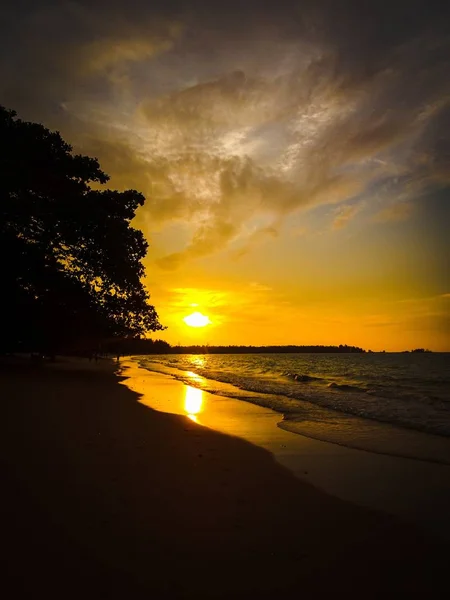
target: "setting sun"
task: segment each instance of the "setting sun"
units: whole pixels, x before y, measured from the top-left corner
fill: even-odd
[[[193,327],[205,327],[211,323],[210,319],[206,316],[199,312],[195,312],[183,318],[183,320],[188,326]]]

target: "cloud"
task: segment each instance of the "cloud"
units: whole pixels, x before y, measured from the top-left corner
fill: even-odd
[[[399,202],[389,206],[388,206],[379,212],[374,216],[374,220],[379,222],[398,221],[402,221],[410,218],[414,211],[414,205],[409,202]]]
[[[4,9],[4,30],[1,43],[0,88],[4,102],[61,130],[78,149],[97,156],[117,188],[134,187],[143,191],[148,199],[137,220],[145,232],[175,220],[189,224],[192,235],[185,248],[161,258],[157,263],[166,270],[230,247],[235,257],[271,240],[283,222],[298,211],[332,203],[338,206],[332,228],[338,229],[359,215],[357,206],[378,199],[377,220],[406,219],[417,197],[426,189],[448,185],[450,90],[450,49],[442,6],[438,11],[433,2],[395,3],[380,0],[362,13],[356,1],[307,0],[301,4],[283,1],[267,6],[252,0],[243,4],[233,0],[211,12],[203,2],[150,3],[136,0],[91,3],[80,1],[30,3],[20,15],[14,3]],[[252,224],[256,217],[269,224],[255,229]]]
[[[271,225],[266,226],[255,229],[252,233],[246,235],[244,244],[241,244],[239,248],[231,253],[231,255],[234,259],[238,259],[244,256],[253,250],[260,244],[265,242],[268,237],[277,238],[279,234],[278,227]]]
[[[353,218],[362,208],[358,205],[345,205],[338,207],[335,211],[335,216],[332,225],[332,229],[337,230],[341,229],[347,225],[349,221],[353,219]]]
[[[135,29],[114,31],[110,36],[92,40],[82,45],[79,50],[79,58],[87,73],[98,74],[125,63],[134,63],[151,59],[161,53],[169,50],[181,31],[181,27],[175,23],[159,23],[159,28],[155,31],[153,23],[153,31],[140,31]]]
[[[55,113],[55,109],[63,102],[91,102],[98,106],[107,103],[117,83],[121,85],[128,81],[130,67],[139,62],[151,59],[159,53],[169,49],[181,31],[179,23],[141,9],[139,14],[131,9],[132,2],[86,2],[82,0],[64,0],[55,4],[52,0],[37,2],[24,0],[20,3],[12,3],[2,13],[0,49],[9,57],[13,55],[13,60],[0,60],[2,102],[13,106],[27,117],[44,120],[52,126],[64,126],[64,114]]]
[[[239,226],[227,221],[214,220],[199,227],[196,231],[190,243],[184,251],[171,254],[155,261],[162,268],[168,270],[173,270],[177,268],[189,258],[202,257],[212,253],[224,247],[230,239],[234,237],[239,230]]]
[[[268,292],[272,291],[272,288],[266,285],[256,282],[250,282],[249,286],[251,290],[253,290],[259,292]]]
[[[183,253],[179,252],[177,253],[173,253],[160,258],[155,261],[158,266],[163,269],[169,271],[173,271],[177,269],[184,261],[184,257]]]

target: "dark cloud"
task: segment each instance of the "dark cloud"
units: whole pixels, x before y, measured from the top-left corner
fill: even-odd
[[[141,0],[92,2],[7,2],[1,10],[0,102],[20,110],[25,117],[42,120],[61,131],[79,149],[97,156],[117,187],[137,187],[149,198],[139,217],[141,225],[178,219],[192,224],[192,238],[185,250],[162,259],[160,265],[171,269],[190,257],[204,256],[234,242],[245,252],[270,234],[289,213],[321,204],[344,203],[335,214],[334,228],[340,228],[359,213],[357,200],[368,200],[377,189],[379,219],[407,217],[422,190],[448,185],[450,90],[449,2],[419,0],[364,2],[354,0],[288,2],[230,1],[221,5],[204,2],[148,2]]]

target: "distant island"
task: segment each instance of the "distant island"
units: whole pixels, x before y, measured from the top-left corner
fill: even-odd
[[[407,350],[402,353],[431,353],[432,351],[428,349],[420,348],[416,348],[418,349],[408,350]]]

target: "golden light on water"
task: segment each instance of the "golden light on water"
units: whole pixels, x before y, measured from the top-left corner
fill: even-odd
[[[201,368],[205,366],[206,362],[205,356],[203,355],[193,355],[192,354],[191,359],[192,364],[196,366]],[[200,380],[201,380],[205,379],[192,372],[189,372],[191,378],[196,378]]]
[[[188,326],[193,327],[205,327],[211,323],[210,318],[197,311],[183,318],[183,320]]]
[[[196,415],[201,412],[203,403],[203,390],[190,386],[186,386],[185,391],[185,395],[184,408],[189,418],[190,418],[194,421],[198,421]]]

